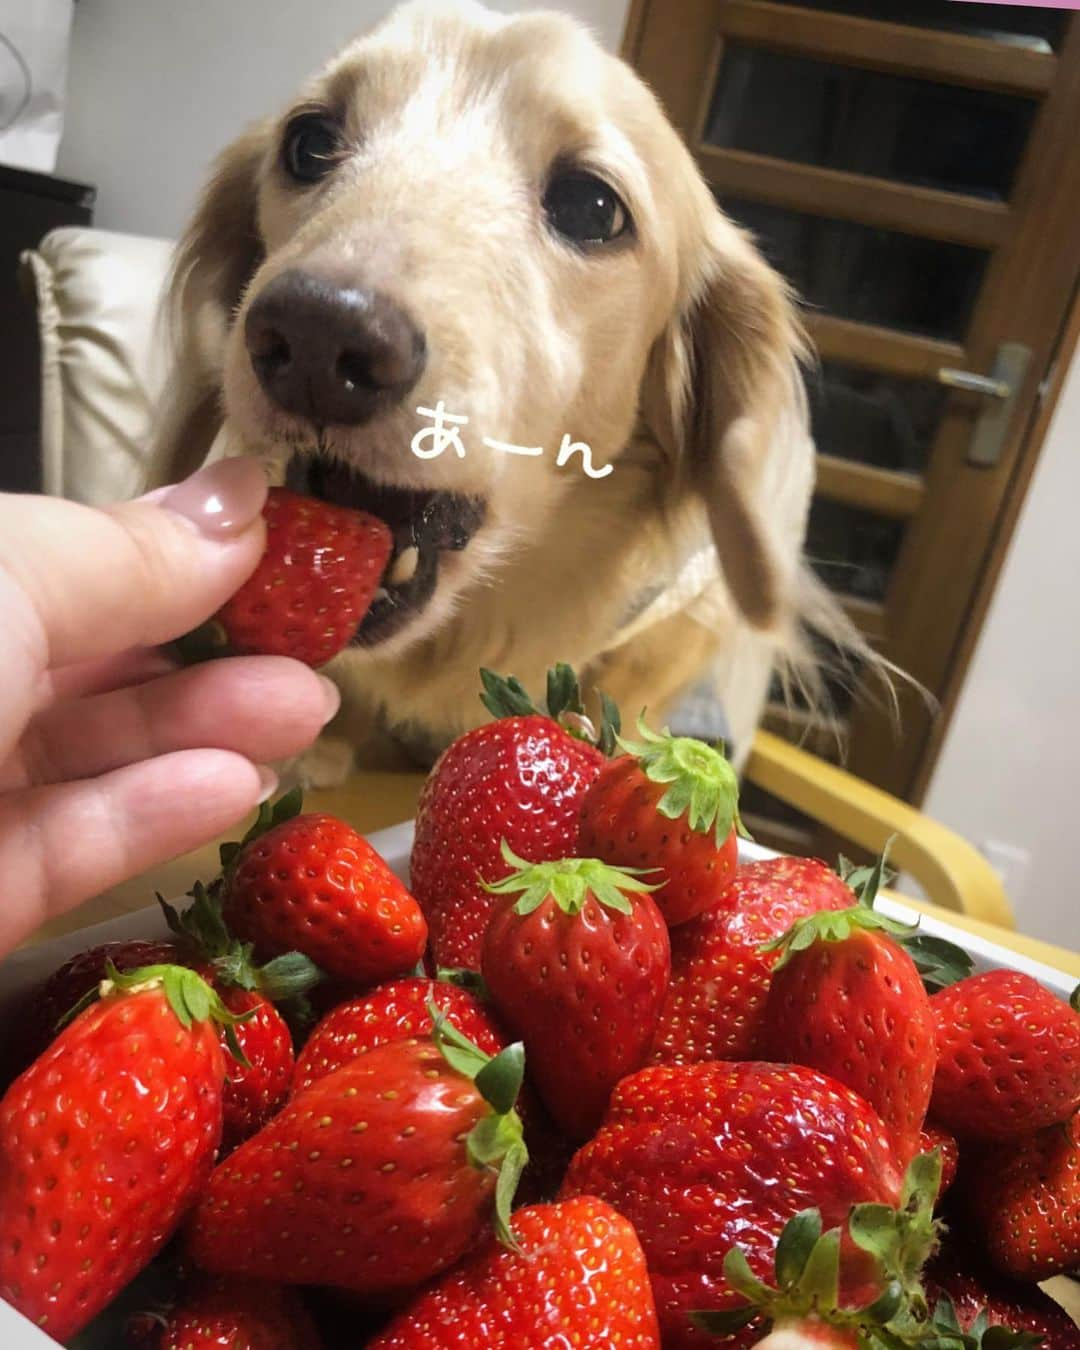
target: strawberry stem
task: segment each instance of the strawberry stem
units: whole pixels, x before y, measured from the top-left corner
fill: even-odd
[[[673,736],[666,727],[662,733],[653,732],[646,724],[643,713],[636,722],[642,740],[635,742],[616,737],[618,743],[626,753],[635,756],[649,781],[668,786],[656,808],[667,819],[677,820],[685,816],[689,827],[697,833],[714,835],[717,847],[722,847],[734,827],[743,837],[749,837],[738,814],[739,779],[720,747],[714,747],[694,738]]]
[[[486,668],[481,668],[480,675],[483,688],[480,698],[485,708],[496,718],[516,716],[545,715],[555,721],[572,737],[598,747],[609,757],[614,753],[621,722],[617,706],[607,695],[601,692],[602,721],[599,733],[586,712],[577,675],[568,663],[558,663],[547,673],[546,694],[546,707],[537,706],[518,678],[498,676]]]
[[[509,876],[493,883],[481,882],[484,889],[491,894],[521,894],[521,898],[513,907],[514,913],[521,916],[533,913],[549,896],[565,914],[572,917],[579,914],[590,894],[604,907],[626,914],[633,912],[628,894],[652,892],[659,884],[648,884],[639,878],[645,874],[644,869],[617,868],[593,858],[575,858],[532,864],[516,856],[504,838],[500,846],[503,858],[514,870]]]

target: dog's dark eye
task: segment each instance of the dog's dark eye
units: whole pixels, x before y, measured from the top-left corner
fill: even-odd
[[[282,146],[282,157],[285,169],[297,181],[307,183],[318,181],[333,169],[340,155],[341,143],[340,127],[330,118],[322,114],[313,113],[297,116],[287,125]]]
[[[563,237],[577,244],[600,244],[610,242],[626,232],[630,226],[629,213],[617,193],[597,176],[581,170],[571,170],[560,173],[550,181],[542,203],[551,225]]]

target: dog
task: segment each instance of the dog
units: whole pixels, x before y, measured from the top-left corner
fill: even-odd
[[[428,764],[450,740],[486,717],[478,698],[478,668],[513,673],[534,690],[555,658],[573,663],[590,695],[602,688],[625,709],[661,721],[690,696],[722,711],[737,763],[746,757],[774,669],[795,666],[817,679],[806,653],[806,624],[858,645],[840,610],[809,572],[802,551],[815,468],[801,370],[808,351],[792,294],[745,234],[724,215],[654,95],[624,62],[604,52],[581,24],[555,11],[500,16],[477,4],[413,2],[344,49],[279,117],[252,127],[224,152],[178,250],[169,296],[176,348],[172,393],[154,455],[156,482],[175,481],[212,454],[257,454],[275,482],[383,517],[394,531],[395,549],[379,596],[348,649],[327,668],[343,689],[343,711],[301,767],[301,778],[320,787],[341,780],[353,765]]]

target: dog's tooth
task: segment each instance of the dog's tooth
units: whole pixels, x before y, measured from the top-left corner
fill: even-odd
[[[415,575],[419,562],[419,549],[413,545],[404,549],[395,560],[388,575],[388,579],[391,584],[398,585],[408,583]]]
[[[390,599],[389,591],[384,587],[380,587],[374,592],[373,601],[386,600]]]

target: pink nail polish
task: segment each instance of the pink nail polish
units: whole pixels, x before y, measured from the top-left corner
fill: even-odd
[[[205,536],[211,539],[228,539],[242,532],[259,516],[266,498],[267,482],[264,471],[256,460],[244,456],[219,461],[206,466],[181,483],[167,490],[160,499],[160,505],[191,522]]]

